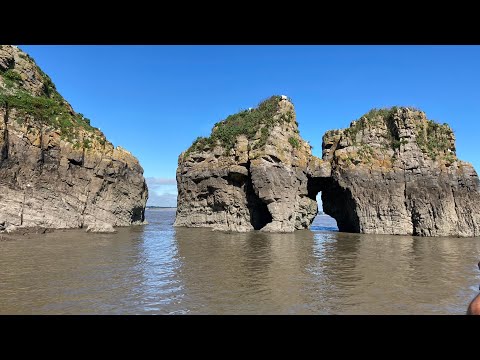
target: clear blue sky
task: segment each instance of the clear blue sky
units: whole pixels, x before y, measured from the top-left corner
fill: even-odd
[[[100,128],[114,145],[120,145],[133,153],[141,162],[150,186],[150,205],[175,206],[176,185],[174,181],[178,155],[187,148],[197,136],[208,135],[214,123],[241,109],[255,106],[262,100],[274,94],[287,94],[295,104],[301,135],[314,146],[314,154],[321,156],[322,135],[326,130],[346,127],[349,123],[372,108],[399,105],[420,107],[430,119],[451,124],[457,136],[457,155],[480,169],[480,158],[477,141],[480,131],[480,46],[25,46],[19,46],[30,54],[55,83],[60,93],[71,103],[75,110],[90,118],[93,125]]]

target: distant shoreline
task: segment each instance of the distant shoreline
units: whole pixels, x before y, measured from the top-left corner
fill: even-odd
[[[145,208],[149,210],[162,209],[176,209],[176,207],[169,207],[153,206],[148,206]]]

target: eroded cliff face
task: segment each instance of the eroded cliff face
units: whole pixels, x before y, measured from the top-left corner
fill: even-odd
[[[237,231],[255,230],[285,232],[308,228],[317,213],[316,195],[321,191],[324,211],[336,219],[341,231],[384,234],[410,234],[424,236],[478,236],[480,231],[478,177],[472,166],[456,158],[454,134],[447,124],[441,125],[427,119],[423,112],[406,108],[394,108],[386,110],[374,110],[352,123],[348,129],[328,131],[323,138],[323,155],[321,160],[311,155],[311,146],[300,138],[293,105],[286,97],[274,96],[253,109],[234,115],[215,125],[210,138],[200,138],[185,152],[180,155],[177,173],[178,199],[175,226],[210,227],[220,230]]]
[[[54,85],[29,56],[16,47],[3,45],[0,48],[0,230],[9,226],[59,228],[104,228],[108,225],[125,226],[143,222],[145,206],[148,194],[142,168],[137,159],[127,151],[108,142],[102,132],[90,125],[90,121],[81,114],[76,113],[56,90]]]
[[[341,231],[382,234],[404,234],[424,236],[480,236],[480,200],[478,176],[471,164],[459,160],[456,155],[454,134],[447,124],[442,125],[427,119],[424,112],[407,108],[393,108],[388,110],[374,110],[352,123],[348,129],[327,132],[323,139],[323,159],[332,163],[332,179],[322,193],[322,199],[325,212],[335,218]]]
[[[199,138],[190,149],[180,155],[177,173],[178,196],[176,226],[209,227],[220,230],[240,231],[261,230],[265,231],[286,232],[307,228],[317,214],[317,206],[314,195],[309,193],[308,180],[315,171],[317,176],[329,176],[329,166],[319,159],[312,156],[310,145],[300,138],[293,105],[288,99],[275,96],[260,104],[258,108],[245,111],[230,117],[215,126],[210,138]]]

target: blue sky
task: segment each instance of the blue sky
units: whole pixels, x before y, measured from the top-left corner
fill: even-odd
[[[274,94],[287,94],[295,104],[301,135],[314,146],[314,155],[321,156],[322,133],[330,129],[347,127],[350,122],[373,108],[397,105],[420,107],[430,119],[449,123],[456,133],[458,156],[480,169],[480,158],[476,144],[480,131],[480,46],[206,46],[19,46],[30,54],[55,83],[59,91],[72,105],[76,111],[91,119],[93,125],[100,128],[114,145],[120,145],[133,153],[141,162],[150,187],[149,205],[173,206],[176,198],[175,172],[178,156],[198,136],[208,136],[214,123],[242,109],[255,106],[262,100]]]

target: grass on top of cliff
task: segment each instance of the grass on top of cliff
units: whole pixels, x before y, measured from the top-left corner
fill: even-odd
[[[424,154],[434,160],[438,158],[443,158],[448,162],[452,163],[456,158],[454,147],[452,143],[453,135],[453,131],[447,123],[440,124],[432,120],[426,119],[423,112],[419,109],[412,107],[400,107],[394,106],[390,108],[374,108],[354,122],[349,128],[345,129],[344,134],[351,139],[352,144],[356,145],[369,146],[368,144],[357,144],[357,134],[368,127],[374,127],[378,126],[383,122],[388,129],[385,141],[385,148],[390,148],[395,151],[400,149],[401,145],[406,145],[408,141],[404,138],[400,138],[395,130],[394,117],[401,110],[407,109],[416,113],[415,117],[416,122],[416,140],[417,144]]]
[[[17,109],[20,114],[27,114],[44,123],[60,129],[61,135],[68,139],[73,135],[73,131],[75,127],[81,127],[89,131],[95,130],[90,124],[90,120],[86,118],[81,114],[71,114],[68,108],[57,100],[41,96],[33,96],[24,91],[19,91],[12,95],[0,93],[0,106]]]
[[[453,141],[454,138],[453,131],[447,123],[439,124],[432,120],[428,120],[423,124],[417,124],[416,129],[417,132],[416,141],[422,152],[434,160],[442,157],[449,163],[453,163],[456,159],[456,155]]]
[[[0,71],[0,75],[4,82],[6,88],[0,88],[0,107],[4,107],[8,109],[15,109],[18,111],[17,122],[23,122],[22,116],[30,115],[39,122],[60,130],[61,137],[70,142],[74,142],[80,128],[92,133],[96,133],[95,136],[100,143],[105,142],[99,130],[90,125],[90,120],[79,113],[75,113],[70,110],[66,102],[56,89],[52,81],[43,71],[39,70],[43,78],[44,92],[44,96],[34,96],[22,88],[22,79],[19,74],[10,69],[4,72]],[[73,144],[79,147],[85,147],[83,142]]]
[[[258,107],[254,109],[243,110],[235,114],[229,116],[225,119],[215,124],[210,137],[198,137],[186,152],[184,156],[187,157],[192,151],[202,151],[213,147],[218,144],[224,147],[228,151],[232,149],[235,145],[236,140],[239,135],[245,135],[249,140],[253,139],[260,129],[260,136],[254,148],[259,148],[265,145],[267,139],[270,131],[273,126],[278,123],[289,122],[294,119],[293,113],[287,113],[275,118],[279,108],[280,96],[275,95],[259,103]]]

